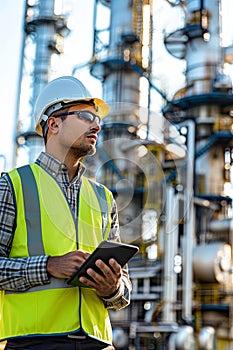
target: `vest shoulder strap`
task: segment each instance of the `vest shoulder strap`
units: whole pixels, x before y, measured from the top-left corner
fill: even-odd
[[[24,199],[24,204],[26,224],[28,222],[32,223],[29,225],[27,225],[28,241],[28,249],[30,256],[33,256],[44,253],[44,249],[42,241],[40,210],[39,197],[38,190],[35,178],[30,165],[26,165],[17,169],[21,180]],[[27,217],[31,219],[27,221]]]
[[[101,211],[102,214],[107,213],[108,213],[108,204],[105,190],[103,185],[99,184],[100,183],[95,182],[88,178],[88,180],[92,186],[93,189],[96,195],[99,202],[100,207]]]
[[[110,194],[110,192],[106,187],[101,184],[100,184],[97,182],[95,182],[88,178],[89,179],[85,178],[88,180],[92,187],[94,191],[99,203],[100,209],[102,216],[102,235],[103,239],[106,239],[108,237],[105,237],[107,233],[107,228],[109,223],[110,211],[111,210],[110,207],[111,203],[110,204],[110,199],[108,199],[106,191]],[[112,195],[111,197],[111,201],[112,201]]]

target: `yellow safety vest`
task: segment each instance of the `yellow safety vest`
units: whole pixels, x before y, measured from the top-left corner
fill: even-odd
[[[32,164],[13,170],[7,175],[10,180],[15,197],[17,214],[16,227],[10,257],[14,258],[21,257],[31,257],[41,255],[63,255],[78,248],[90,252],[104,239],[108,238],[111,220],[110,211],[112,200],[112,193],[101,185],[83,177],[79,195],[78,224],[74,219],[66,198],[58,183],[49,174],[36,164]],[[30,288],[27,292],[0,291],[0,339],[8,339],[16,336],[67,334],[81,329],[88,334],[101,340],[111,343],[112,339],[112,331],[108,313],[101,299],[97,295],[94,289],[68,286],[65,279],[51,278],[50,284]]]

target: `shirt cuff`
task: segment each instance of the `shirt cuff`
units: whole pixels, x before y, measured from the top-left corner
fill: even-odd
[[[124,295],[124,290],[125,286],[122,280],[120,287],[119,288],[114,295],[108,298],[104,297],[102,297],[103,300],[108,303],[113,303],[117,301],[119,299]]]
[[[47,272],[47,264],[48,256],[34,256],[27,259],[26,269],[25,273],[26,275],[26,279],[30,287],[33,287],[38,285],[42,285],[50,283],[50,281]]]

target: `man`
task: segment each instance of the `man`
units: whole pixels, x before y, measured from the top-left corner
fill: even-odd
[[[45,140],[45,152],[41,153],[35,163],[12,170],[0,179],[0,287],[1,291],[0,310],[0,340],[7,339],[6,350],[21,349],[59,350],[72,349],[112,349],[111,327],[107,309],[120,309],[128,305],[131,286],[127,270],[122,268],[114,259],[110,259],[109,266],[99,259],[96,263],[104,275],[97,274],[93,269],[89,269],[88,273],[92,279],[81,277],[80,280],[85,286],[70,287],[66,282],[103,239],[120,241],[116,204],[111,193],[106,187],[84,177],[85,167],[81,161],[84,156],[95,154],[98,135],[100,131],[100,120],[108,114],[109,108],[105,102],[96,98],[92,98],[82,83],[73,77],[61,77],[50,82],[38,97],[35,107],[36,130]]]

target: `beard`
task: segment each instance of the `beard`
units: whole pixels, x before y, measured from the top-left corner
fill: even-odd
[[[96,152],[96,148],[94,146],[90,145],[79,145],[79,147],[71,147],[71,149],[76,158],[79,159],[84,157],[88,155],[89,156],[91,156],[95,154]]]

